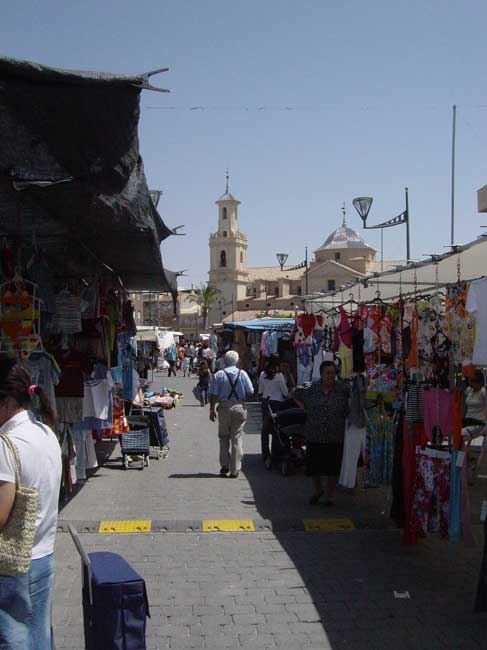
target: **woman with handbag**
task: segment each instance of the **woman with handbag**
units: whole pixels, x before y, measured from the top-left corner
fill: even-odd
[[[54,419],[48,397],[40,387],[32,385],[30,376],[26,369],[12,359],[4,357],[0,359],[0,650],[52,650],[54,646],[51,625],[51,612],[55,571],[53,554],[58,512],[58,503],[62,466],[60,446],[54,433],[45,422],[52,424]],[[39,403],[38,412],[44,422],[40,422],[31,411],[32,401],[37,396]]]

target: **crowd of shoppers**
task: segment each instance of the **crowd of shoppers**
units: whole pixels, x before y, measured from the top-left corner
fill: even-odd
[[[212,374],[223,366],[222,358],[218,359],[213,351],[206,341],[204,341],[195,345],[190,342],[183,344],[174,345],[164,350],[163,358],[167,364],[168,373],[168,377],[177,376],[178,372],[182,372],[184,377],[188,377],[197,372],[198,368],[204,360]]]

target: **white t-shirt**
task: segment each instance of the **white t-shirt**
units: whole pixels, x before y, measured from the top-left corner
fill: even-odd
[[[38,493],[38,507],[34,545],[32,553],[32,559],[39,559],[53,552],[57,524],[59,495],[62,469],[61,452],[58,441],[53,431],[47,426],[37,421],[32,413],[24,410],[10,419],[1,427],[0,432],[8,435],[16,448],[19,456],[21,468],[21,486],[36,489]],[[15,483],[15,467],[12,455],[2,439],[0,439],[0,481]]]
[[[466,305],[466,310],[471,313],[475,314],[476,325],[475,332],[475,341],[472,362],[475,365],[487,365],[487,278],[482,278],[471,283],[468,293]]]
[[[262,395],[264,399],[269,399],[273,401],[285,401],[288,395],[288,391],[285,379],[283,374],[279,372],[271,379],[267,379],[265,372],[262,372],[259,379],[258,391],[259,395]]]
[[[108,372],[105,379],[91,379],[84,382],[83,417],[92,417],[103,420],[108,420],[110,401],[110,392],[114,389],[115,385],[110,372]],[[137,376],[137,386],[134,381],[134,390],[135,394],[138,389],[139,383],[139,374],[133,371]]]

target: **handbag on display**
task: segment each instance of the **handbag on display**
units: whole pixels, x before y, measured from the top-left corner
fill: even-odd
[[[0,532],[0,574],[15,576],[28,572],[30,566],[35,534],[38,502],[38,494],[36,490],[20,486],[20,462],[17,450],[8,436],[0,433],[0,438],[4,441],[14,458],[15,470],[15,499],[7,522]]]

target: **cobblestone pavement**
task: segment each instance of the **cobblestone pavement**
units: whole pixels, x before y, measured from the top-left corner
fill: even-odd
[[[392,529],[387,513],[390,505],[386,494],[380,490],[359,490],[355,496],[339,494],[333,512],[307,506],[308,486],[302,475],[284,477],[264,469],[259,460],[258,411],[252,408],[245,444],[246,456],[244,469],[237,481],[218,477],[216,425],[209,423],[207,409],[200,408],[192,393],[195,380],[178,378],[169,384],[184,391],[183,405],[166,415],[172,444],[168,459],[152,462],[146,470],[122,470],[117,448],[112,450],[111,460],[94,474],[59,515],[62,521],[95,521],[103,519],[152,519],[184,522],[209,518],[269,520],[275,523],[300,521],[304,518],[351,518],[358,530],[337,533],[293,532],[288,525],[276,525],[272,532],[234,533],[149,533],[122,535],[81,534],[86,550],[110,550],[120,553],[146,578],[151,608],[147,637],[148,648],[211,648],[356,649],[462,650],[487,648],[487,616],[471,614],[480,561],[480,530],[475,531],[479,541],[477,548],[454,547],[433,538],[410,550],[401,546],[399,532]],[[57,579],[54,616],[57,649],[83,650],[80,562],[68,533],[57,534]],[[409,592],[409,598],[395,598],[394,592]],[[156,377],[156,387],[169,381]]]

